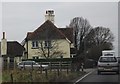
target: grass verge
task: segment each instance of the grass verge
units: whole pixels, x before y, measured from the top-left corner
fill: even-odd
[[[29,70],[8,70],[10,71],[6,70],[4,72],[3,70],[2,78],[2,82],[22,82],[20,83],[25,82],[70,82],[72,80],[85,74],[85,72],[79,72],[81,71],[77,72],[73,72],[69,71],[68,72],[64,71],[60,71],[58,75],[58,71],[57,70],[51,71],[48,70],[47,72],[47,76],[44,70],[41,74],[40,71],[34,70],[33,71]]]

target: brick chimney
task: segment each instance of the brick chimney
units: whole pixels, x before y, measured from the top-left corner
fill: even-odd
[[[1,55],[7,55],[7,39],[5,37],[5,32],[3,32],[3,38],[1,40]]]

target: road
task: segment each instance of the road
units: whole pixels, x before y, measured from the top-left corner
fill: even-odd
[[[97,75],[97,69],[94,70],[93,72],[86,76],[86,77],[84,77],[82,80],[79,81],[78,83],[75,84],[81,84],[81,83],[96,83],[97,84],[97,83],[101,83],[102,84],[102,83],[108,83],[109,82],[109,83],[116,83],[116,84],[120,84],[119,82],[120,81],[120,75],[119,75],[113,72],[113,73],[110,73],[108,72],[108,73],[106,72],[106,73],[102,73],[101,75]],[[101,83],[101,82],[103,82]]]

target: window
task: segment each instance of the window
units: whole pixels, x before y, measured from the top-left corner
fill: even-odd
[[[39,59],[39,57],[37,56],[33,56],[33,59]]]
[[[100,62],[117,62],[117,59],[114,57],[101,57],[100,60]]]
[[[32,58],[35,59],[35,57]]]
[[[36,59],[39,59],[39,57],[36,57]]]
[[[11,62],[14,62],[14,58],[12,57],[11,56],[9,61]]]
[[[32,48],[38,48],[39,46],[38,45],[38,41],[32,41]]]
[[[26,62],[23,64],[28,65],[32,65],[32,62]]]
[[[7,62],[7,58],[6,57],[2,59],[4,59],[4,62]]]
[[[51,48],[52,47],[51,42],[52,41],[45,41],[45,48]]]
[[[114,54],[106,53],[108,54],[103,55],[106,56],[114,56]]]

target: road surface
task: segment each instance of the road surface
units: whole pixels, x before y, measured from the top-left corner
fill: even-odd
[[[109,84],[110,83],[115,84],[113,83],[118,84],[120,84],[119,80],[120,82],[120,73],[119,75],[113,72],[111,73],[107,72],[103,73],[100,75],[97,74],[97,70],[96,68],[93,72],[88,75],[78,82],[75,84],[80,84],[84,83],[82,84],[87,83],[93,83],[94,84],[94,83],[98,84],[99,83],[104,84],[108,83]]]

